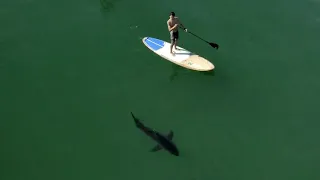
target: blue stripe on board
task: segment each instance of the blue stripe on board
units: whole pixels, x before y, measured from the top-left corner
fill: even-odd
[[[155,51],[161,49],[163,46],[164,48],[164,41],[154,38],[149,37],[145,39],[145,43],[146,43],[148,47]]]

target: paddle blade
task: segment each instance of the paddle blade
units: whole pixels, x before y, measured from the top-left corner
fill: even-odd
[[[215,43],[209,43],[212,47],[218,49],[219,47],[219,45]]]

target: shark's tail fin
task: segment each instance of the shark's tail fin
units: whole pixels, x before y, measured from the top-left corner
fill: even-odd
[[[136,126],[140,128],[143,127],[145,126],[140,122],[140,120],[134,116],[132,112],[131,113],[131,114],[135,122]]]

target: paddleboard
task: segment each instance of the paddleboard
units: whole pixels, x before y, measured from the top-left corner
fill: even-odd
[[[185,49],[181,47],[177,46],[177,50],[173,49],[174,54],[173,56],[170,52],[170,46],[171,44],[165,41],[156,38],[150,37],[145,37],[141,40],[145,45],[147,47],[152,51],[163,58],[176,64],[186,68],[189,69],[199,71],[208,71],[214,69],[214,65],[211,62],[204,58]]]

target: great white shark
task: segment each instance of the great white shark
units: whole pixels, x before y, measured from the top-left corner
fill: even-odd
[[[160,150],[163,149],[167,150],[167,151],[176,156],[179,156],[179,151],[176,146],[172,141],[173,137],[173,131],[171,130],[166,136],[144,125],[139,119],[134,116],[132,112],[131,113],[131,114],[135,122],[137,128],[138,128],[142,131],[148,136],[158,143],[155,147],[150,150],[153,152],[155,152]]]

